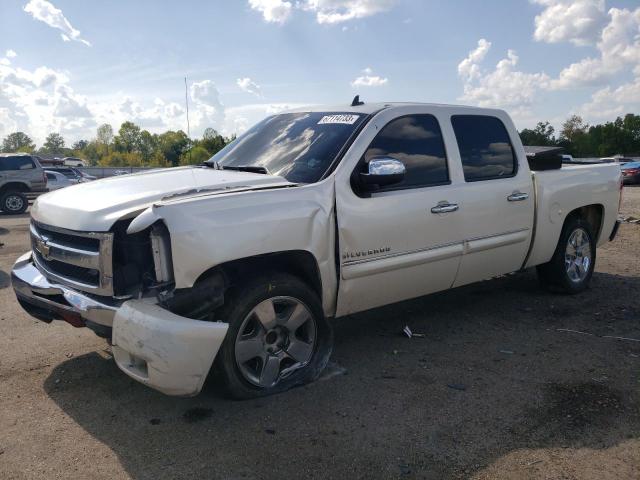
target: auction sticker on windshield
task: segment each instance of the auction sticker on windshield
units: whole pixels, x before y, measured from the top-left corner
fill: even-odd
[[[318,124],[344,124],[353,125],[358,119],[360,115],[340,114],[336,114],[334,115],[326,115],[321,118]]]

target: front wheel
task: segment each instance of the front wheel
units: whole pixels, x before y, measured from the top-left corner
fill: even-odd
[[[332,348],[332,334],[330,326],[324,316],[320,301],[316,293],[297,277],[288,274],[274,273],[251,281],[228,295],[221,310],[215,316],[229,323],[229,329],[217,360],[219,370],[228,392],[235,398],[245,399],[278,393],[315,380],[327,364]]]
[[[549,288],[572,294],[581,292],[587,288],[593,273],[596,259],[596,241],[590,224],[579,217],[568,218],[563,227],[557,247],[552,258],[548,263],[538,266],[537,270],[541,283]]]
[[[23,193],[19,192],[11,192],[11,191],[3,194],[0,198],[0,209],[4,212],[8,214],[19,214],[23,213],[27,210],[28,206],[28,199]]]

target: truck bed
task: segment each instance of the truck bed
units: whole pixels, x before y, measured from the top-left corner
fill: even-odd
[[[597,205],[602,207],[602,217],[600,229],[597,233],[597,246],[607,241],[616,221],[620,196],[621,172],[619,164],[610,164],[563,165],[561,169],[532,172],[535,195],[534,239],[524,267],[546,263],[552,257],[565,218],[568,212],[584,206]]]

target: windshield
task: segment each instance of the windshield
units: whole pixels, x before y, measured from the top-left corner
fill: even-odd
[[[266,118],[214,155],[208,162],[215,162],[223,168],[252,167],[264,168],[271,174],[281,176],[294,183],[312,183],[318,181],[329,168],[340,151],[353,133],[364,120],[367,115],[333,112],[305,112],[280,114]]]

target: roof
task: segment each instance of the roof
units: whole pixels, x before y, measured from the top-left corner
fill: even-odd
[[[14,153],[0,153],[0,157],[17,156],[32,156],[32,154],[24,152],[16,152]]]
[[[480,107],[476,107],[457,105],[452,105],[432,103],[414,102],[384,102],[368,103],[366,102],[361,105],[353,106],[350,104],[328,105],[311,105],[285,110],[289,113],[296,112],[341,112],[352,113],[373,114],[383,109],[400,107],[415,106],[451,107],[462,107],[466,109],[480,109]],[[482,110],[494,110],[492,109],[482,108]]]

